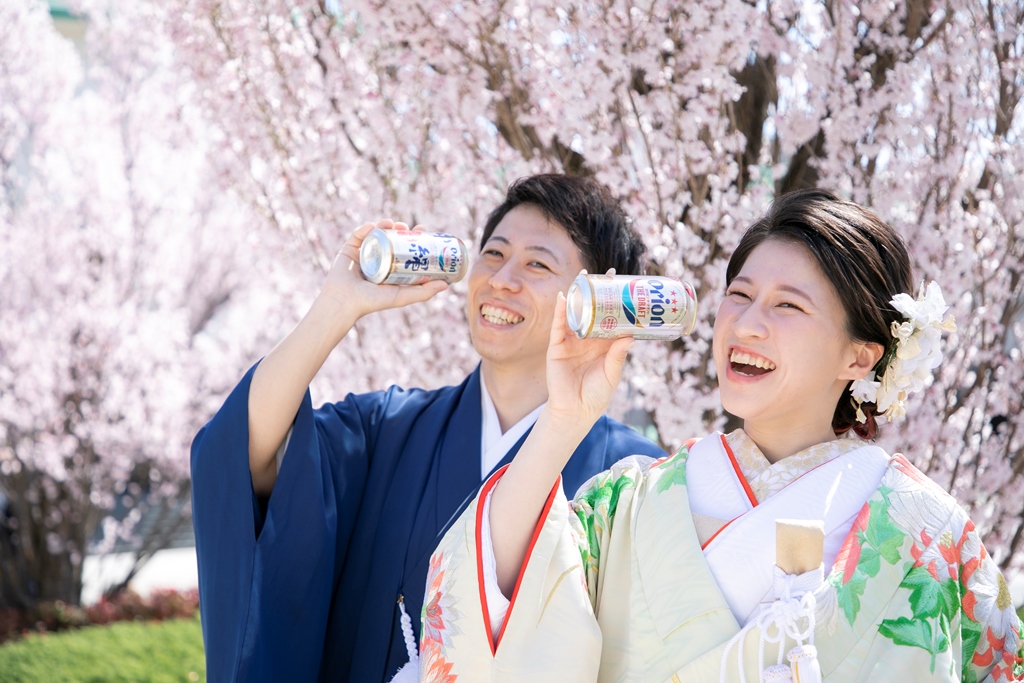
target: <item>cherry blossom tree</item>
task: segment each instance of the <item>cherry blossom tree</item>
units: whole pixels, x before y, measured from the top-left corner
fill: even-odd
[[[384,215],[473,237],[509,182],[530,172],[557,171],[594,175],[620,196],[651,248],[652,269],[691,280],[701,299],[698,329],[683,341],[635,346],[618,410],[646,410],[666,446],[731,422],[718,403],[710,346],[712,316],[722,296],[725,260],[746,226],[779,192],[825,185],[871,207],[907,237],[919,278],[940,282],[960,325],[928,390],[910,400],[908,421],[881,428],[886,447],[903,451],[966,505],[1004,568],[1024,565],[1024,433],[1021,429],[1024,192],[1021,97],[1024,7],[1009,0],[823,2],[716,0],[694,3],[581,2],[557,7],[513,0],[458,4],[409,0],[264,0],[181,0],[135,3],[83,0],[75,8],[91,18],[85,62],[54,33],[42,5],[24,0],[0,7],[0,311],[0,472],[8,509],[0,523],[0,604],[76,595],[82,555],[100,518],[126,495],[156,505],[187,487],[187,443],[240,373],[302,310],[349,229]],[[319,398],[398,383],[432,386],[458,381],[476,360],[464,331],[462,286],[424,305],[368,318],[346,339],[314,387]]]
[[[510,180],[532,172],[557,171],[594,175],[620,196],[649,244],[655,270],[691,280],[700,296],[700,322],[693,336],[671,344],[648,343],[634,348],[621,410],[631,403],[647,410],[667,446],[730,422],[718,403],[710,346],[712,316],[723,293],[724,262],[745,227],[779,192],[824,185],[871,207],[907,237],[919,278],[939,281],[960,322],[946,358],[927,391],[911,400],[907,422],[882,427],[884,445],[906,453],[969,508],[1002,566],[1024,566],[1024,420],[1021,416],[1024,204],[1021,94],[1024,87],[1024,6],[1014,0],[756,1],[529,3],[523,0],[444,3],[431,0],[266,0],[173,0],[172,29],[180,56],[192,71],[206,112],[225,132],[222,148],[227,171],[272,229],[290,237],[294,249],[308,253],[308,273],[322,271],[351,227],[384,214],[472,237]],[[456,380],[475,362],[464,333],[458,333],[461,305],[459,288],[429,305],[363,321],[323,374],[321,388],[361,390],[394,381],[434,386]]]
[[[83,556],[97,537],[108,549],[117,538],[129,536],[145,508],[164,509],[164,530],[188,523],[188,446],[193,434],[237,378],[237,368],[249,360],[258,334],[221,335],[218,330],[242,323],[233,307],[258,315],[247,270],[261,264],[249,259],[244,230],[251,219],[244,205],[218,191],[220,170],[206,162],[210,131],[191,102],[191,90],[174,64],[157,5],[82,6],[75,8],[90,18],[85,60],[54,28],[45,3],[17,0],[0,6],[0,307],[0,607],[28,608],[42,600],[79,601]],[[140,562],[160,546],[160,538],[146,538]],[[123,521],[107,515],[118,505],[129,511]]]

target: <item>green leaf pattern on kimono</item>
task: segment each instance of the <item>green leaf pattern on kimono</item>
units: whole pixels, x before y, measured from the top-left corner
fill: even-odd
[[[883,485],[878,491],[881,500],[869,500],[861,509],[837,557],[835,566],[844,568],[842,572],[834,572],[828,577],[836,591],[839,605],[850,624],[853,624],[860,610],[860,599],[863,595],[868,580],[876,576],[880,569],[880,560],[884,558],[890,564],[898,563],[905,536],[893,523],[888,515],[890,490]]]
[[[919,648],[929,652],[934,673],[937,655],[948,650],[959,634],[963,664],[962,681],[1018,681],[1023,652],[1021,641],[1022,624],[1015,614],[1002,575],[982,545],[978,533],[964,511],[949,496],[900,455],[896,455],[876,494],[864,505],[838,555],[829,581],[835,589],[840,607],[851,626],[857,618],[867,583],[879,574],[882,559],[892,566],[898,564],[908,540],[911,561],[905,563],[900,589],[906,597],[910,615],[894,615],[881,621],[877,632],[897,645]]]
[[[963,653],[976,653],[982,633],[982,629],[981,625],[970,619],[963,619],[961,623],[961,627],[962,649]],[[964,683],[977,683],[978,677],[971,662],[972,656],[964,656],[962,679]]]
[[[625,492],[634,490],[642,479],[643,467],[638,467],[640,461],[635,458],[626,458],[615,465],[609,470],[597,475],[584,485],[570,504],[574,516],[569,517],[579,550],[589,591],[593,599],[596,590],[602,543],[606,542],[610,534],[619,502]]]
[[[948,628],[946,634],[937,629],[933,631],[933,622],[927,620],[909,619],[905,617],[885,620],[879,625],[879,632],[897,644],[918,647],[926,650],[933,654],[932,670],[934,673],[934,654],[945,650],[949,647]]]
[[[897,644],[922,648],[931,655],[931,671],[934,672],[936,656],[948,649],[952,641],[951,626],[960,611],[960,595],[957,581],[949,577],[937,581],[925,566],[910,564],[911,568],[899,587],[910,592],[909,601],[913,618],[909,620],[905,617],[883,620],[879,627],[879,632]]]
[[[687,481],[686,476],[686,464],[688,456],[688,449],[692,442],[688,442],[688,444],[683,446],[675,455],[660,462],[655,466],[662,469],[663,471],[657,482],[656,489],[658,493],[663,493],[673,486],[678,485],[686,486]]]

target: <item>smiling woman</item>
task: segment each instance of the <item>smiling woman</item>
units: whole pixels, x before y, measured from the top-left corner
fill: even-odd
[[[893,344],[891,325],[903,321],[903,316],[890,300],[899,293],[913,291],[913,281],[909,257],[902,239],[874,214],[848,202],[829,201],[826,193],[791,193],[779,199],[765,216],[747,230],[733,254],[726,271],[727,295],[716,322],[733,309],[728,303],[745,297],[744,291],[753,285],[745,268],[754,252],[763,249],[761,271],[768,270],[776,279],[778,306],[805,316],[834,321],[843,328],[832,332],[844,341],[870,345],[865,349],[870,355]],[[831,425],[838,435],[851,429],[864,438],[873,438],[877,427],[873,416],[881,414],[868,405],[864,422],[858,422],[853,401],[827,401],[835,407]],[[800,345],[800,340],[792,339],[786,345]],[[722,366],[716,361],[721,382]],[[856,380],[866,375],[858,370]],[[872,364],[880,361],[881,353]]]
[[[860,387],[855,398],[850,387],[877,377],[900,383],[887,371],[918,327],[903,311],[927,308],[933,333],[946,310],[934,285],[926,303],[907,304],[912,277],[905,246],[898,235],[869,211],[824,191],[814,190],[784,196],[744,235],[727,268],[727,293],[715,320],[713,348],[723,406],[744,421],[741,430],[690,440],[676,455],[659,461],[629,457],[584,485],[568,505],[556,481],[567,455],[608,403],[618,381],[631,340],[598,343],[577,339],[564,325],[565,299],[557,304],[547,357],[548,402],[514,462],[491,477],[476,500],[444,538],[432,558],[427,603],[449,605],[445,618],[423,638],[423,681],[443,672],[446,680],[642,680],[703,682],[747,680],[856,681],[1004,681],[1021,679],[1021,628],[1002,577],[963,508],[906,460],[869,443],[879,412]],[[776,557],[776,520],[806,520],[821,530],[820,565],[802,574],[786,575]]]

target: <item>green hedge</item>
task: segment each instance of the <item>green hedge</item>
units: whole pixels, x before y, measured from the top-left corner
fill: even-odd
[[[42,681],[57,683],[192,683],[206,680],[203,645],[200,624],[197,618],[152,622],[121,622],[106,626],[96,626],[53,634],[32,634],[23,639],[0,646],[0,682],[5,683],[38,683]]]
[[[0,682],[5,683],[37,683],[41,681],[56,683],[190,683],[206,680],[203,648],[200,624],[197,618],[152,622],[123,622],[56,634],[32,635],[19,641],[0,646]],[[1024,620],[1024,607],[1017,611]]]

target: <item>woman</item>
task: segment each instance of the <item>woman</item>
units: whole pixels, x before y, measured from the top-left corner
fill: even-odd
[[[907,251],[896,233],[867,210],[820,190],[784,195],[743,237],[727,268],[727,293],[716,318],[713,349],[724,409],[743,420],[743,429],[690,442],[675,455],[660,461],[631,457],[586,483],[568,506],[556,477],[566,458],[611,400],[631,339],[604,343],[576,340],[563,325],[564,299],[557,309],[548,355],[549,401],[514,463],[488,481],[477,500],[447,534],[432,558],[424,610],[420,680],[689,681],[806,679],[819,673],[829,681],[1021,681],[1021,629],[1003,579],[962,508],[900,455],[890,456],[868,442],[875,434],[875,417],[900,418],[907,394],[921,387],[939,361],[938,336],[953,326],[935,284],[916,300],[907,295],[913,284]],[[821,520],[825,537],[821,567],[788,579],[775,566],[775,519]]]

